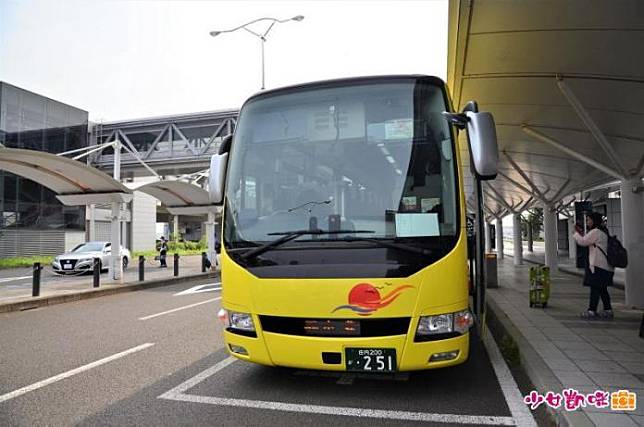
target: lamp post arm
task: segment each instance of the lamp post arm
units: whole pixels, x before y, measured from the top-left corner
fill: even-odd
[[[291,18],[280,20],[274,18],[266,17],[262,17],[264,18],[259,18],[231,29],[225,30],[220,30],[219,33],[227,33],[236,31],[254,23],[266,20],[271,21],[273,21],[272,25],[271,23],[271,27],[276,23],[284,23],[289,21],[293,19]]]
[[[266,37],[275,24],[276,23],[275,21],[271,23],[271,24],[263,35],[264,39]]]
[[[262,38],[262,35],[251,30],[244,26],[244,27],[241,28],[243,29],[251,34],[260,38]]]

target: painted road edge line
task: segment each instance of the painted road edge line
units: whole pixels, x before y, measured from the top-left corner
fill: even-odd
[[[515,419],[511,417],[424,413],[420,412],[380,410],[376,409],[298,404],[281,402],[223,398],[185,394],[185,392],[238,360],[232,357],[228,357],[215,365],[198,374],[158,397],[160,399],[226,406],[283,411],[288,412],[309,413],[323,415],[348,416],[366,418],[376,418],[396,420],[422,421],[427,422],[484,425],[500,425],[515,426]]]
[[[537,424],[531,412],[525,404],[521,393],[494,339],[488,329],[483,337],[483,342],[485,346],[502,391],[509,409],[517,425],[522,426],[537,427]]]
[[[4,278],[0,278],[0,283],[8,282],[13,281],[19,280],[30,279],[33,277],[30,275],[31,276],[14,277]]]
[[[151,315],[139,318],[139,320],[146,320],[150,319],[167,314],[190,308],[211,302],[216,301],[221,299],[221,297],[216,297],[218,298],[215,298],[204,301],[197,303],[192,304],[185,306],[180,307]]]
[[[154,343],[146,343],[107,357],[71,370],[49,378],[35,383],[0,396],[0,403],[38,389],[96,367],[110,362],[128,355],[148,348],[154,345]]]

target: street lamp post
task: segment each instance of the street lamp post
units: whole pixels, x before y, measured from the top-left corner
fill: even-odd
[[[261,42],[262,74],[262,83],[261,90],[265,90],[265,61],[264,44],[266,41],[266,37],[275,24],[280,23],[284,23],[290,21],[294,21],[298,22],[303,20],[305,16],[299,15],[291,18],[281,20],[268,17],[260,18],[234,28],[226,30],[216,30],[209,33],[213,38],[223,33],[230,33],[242,29],[259,38]],[[271,21],[270,25],[263,34],[250,30],[247,26],[261,21]]]

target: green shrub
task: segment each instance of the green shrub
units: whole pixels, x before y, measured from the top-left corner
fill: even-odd
[[[515,341],[508,335],[504,335],[499,344],[499,348],[504,358],[510,367],[518,367],[520,364],[520,355],[519,348]]]

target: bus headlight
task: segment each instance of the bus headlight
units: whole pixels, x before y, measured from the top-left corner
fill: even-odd
[[[448,333],[453,332],[453,316],[451,313],[445,314],[430,316],[420,317],[416,335],[428,335]]]
[[[251,314],[247,313],[243,313],[228,311],[228,322],[230,328],[245,331],[254,332],[255,328],[253,320]]]
[[[473,317],[469,310],[464,310],[455,313],[451,313],[429,316],[420,317],[416,334],[416,336],[428,336],[456,332],[462,334],[466,333],[473,324]]]

